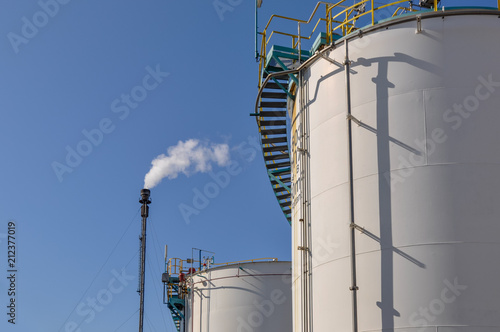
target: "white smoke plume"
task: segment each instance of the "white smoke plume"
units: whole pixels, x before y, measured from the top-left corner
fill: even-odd
[[[190,139],[184,142],[179,141],[177,145],[167,148],[167,155],[163,154],[159,155],[151,162],[152,166],[146,175],[144,181],[144,188],[151,189],[161,182],[164,178],[173,179],[177,177],[180,172],[188,176],[194,173],[202,172],[203,173],[211,171],[213,162],[219,166],[226,166],[229,162],[230,158],[229,153],[229,146],[226,144],[213,144],[203,143],[196,139]]]

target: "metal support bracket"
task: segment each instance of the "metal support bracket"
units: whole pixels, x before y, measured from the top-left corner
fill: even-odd
[[[359,126],[363,125],[362,124],[362,121],[358,120],[357,118],[352,115],[347,115],[346,118],[347,120],[352,121],[358,125]]]
[[[321,52],[319,52],[319,54],[322,58],[339,67],[339,68],[343,68],[346,64],[347,63],[341,63],[335,60],[330,58],[323,53]],[[350,73],[354,74],[358,73],[350,68]],[[350,65],[353,62],[349,62]]]
[[[422,19],[421,15],[417,15],[416,17],[417,23],[417,27],[416,34],[420,34],[422,31]]]
[[[282,182],[282,181],[272,174],[272,172],[268,171],[268,175],[271,179],[276,181],[277,182],[290,193],[291,193],[291,189]]]
[[[310,250],[306,247],[300,246],[297,247],[298,250],[308,251]]]
[[[288,97],[292,99],[293,100],[295,100],[295,96],[290,93],[277,79],[273,77],[272,80],[288,95]],[[266,70],[264,70],[265,73],[270,74],[272,74]]]
[[[361,233],[365,233],[365,228],[360,226],[356,224],[350,224],[350,228],[355,229],[361,232]]]
[[[344,66],[343,64],[335,60],[328,57],[324,54],[320,52],[319,51],[319,55],[324,59],[332,63],[333,64],[334,64],[341,68]]]
[[[273,55],[272,57],[281,67],[284,71],[290,70],[289,69],[277,56]],[[297,85],[298,83],[298,79],[292,74],[288,74],[291,80],[292,79]],[[300,53],[299,51],[299,55],[300,57]],[[299,61],[300,63],[300,60]]]

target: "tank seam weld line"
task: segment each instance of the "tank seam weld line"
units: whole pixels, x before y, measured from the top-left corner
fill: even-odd
[[[408,326],[396,327],[390,328],[394,330],[409,329],[432,328],[456,327],[465,327],[472,328],[470,327],[489,328],[496,328],[500,326],[500,325],[495,326],[487,325],[483,326],[477,325],[421,325],[417,326]],[[372,330],[364,330],[361,332],[379,332],[383,331],[379,329],[376,329]]]
[[[409,168],[401,168],[393,169],[387,172],[395,172],[403,170],[407,170],[411,169],[427,167],[435,167],[455,165],[488,165],[492,166],[496,165],[500,165],[500,162],[496,163],[477,163],[470,162],[466,163],[438,163],[423,165],[419,165]],[[344,185],[348,183],[348,181],[346,181],[335,185],[316,194],[312,195],[312,198],[315,198],[323,194],[328,191]],[[356,181],[360,180],[380,174],[381,173],[371,173],[366,175],[361,176],[354,179]],[[386,172],[382,173],[385,174]]]
[[[353,105],[352,104],[353,113],[355,113],[356,109],[369,104],[373,104],[380,100],[385,101],[389,100],[395,97],[403,96],[408,95],[413,95],[418,92],[423,92],[433,90],[449,89],[449,88],[442,86],[435,86],[433,87],[417,88],[413,90],[409,91],[405,91],[398,93],[395,92],[391,94],[387,97],[386,98],[372,99]],[[475,88],[473,87],[468,86],[466,87],[457,87],[457,89],[460,88]],[[425,101],[425,98],[420,100]],[[357,61],[352,62],[355,64],[356,62]],[[356,67],[355,65],[352,67]],[[420,96],[420,94],[417,95]]]
[[[451,166],[456,165],[490,165],[488,166],[500,165],[500,162],[496,163],[490,162],[449,162],[448,163],[444,162],[442,163],[436,163],[421,165],[416,165],[412,167],[402,168],[395,168],[381,174],[383,174],[384,174],[388,172],[393,172],[418,168],[429,167]],[[355,180],[359,180],[376,175],[377,175],[382,173],[373,173],[365,175],[355,178]],[[330,189],[339,186],[343,185],[345,183],[342,183],[335,186],[335,187],[331,187]]]
[[[417,92],[423,92],[437,90],[444,90],[442,89],[450,90],[465,89],[469,89],[469,90],[474,88],[474,86],[457,86],[451,87],[437,86],[432,87],[418,88],[413,90],[399,93],[395,93],[391,94],[386,98],[372,99],[353,105],[352,104],[353,115],[357,109],[363,106],[377,102],[377,100],[384,100],[382,101],[393,99],[391,98],[396,97],[415,94]],[[490,99],[498,99],[498,96],[491,96]],[[315,126],[317,127],[312,128],[313,130],[319,126]],[[423,98],[422,101],[426,101]],[[337,115],[341,115],[340,113]],[[331,118],[327,119],[328,120]]]
[[[205,280],[193,283],[193,285],[205,282],[209,282],[217,280],[232,278],[240,278],[249,277],[268,276],[291,276],[291,272],[290,274],[259,274],[239,275],[238,277],[238,275],[222,277],[218,278],[210,279],[205,279]],[[198,275],[193,275],[196,276]]]
[[[420,244],[395,247],[395,249],[415,247],[425,246],[440,245],[464,244],[477,244],[492,245],[490,244],[496,245],[500,245],[500,242],[462,242],[456,241],[458,242],[437,242],[425,244]],[[350,255],[346,255],[338,258],[333,259],[315,266],[312,268],[314,269],[322,266],[329,263],[335,262],[340,260],[345,259],[350,257]],[[363,255],[377,252],[382,251],[393,250],[393,248],[385,248],[381,249],[373,250],[357,253],[357,255]]]

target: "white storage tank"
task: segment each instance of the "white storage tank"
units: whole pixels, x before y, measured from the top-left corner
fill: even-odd
[[[291,262],[270,261],[268,262],[256,262],[242,263],[220,266],[196,273],[188,282],[191,290],[186,297],[185,316],[185,332],[261,332],[292,331]]]
[[[498,11],[481,9],[457,9],[400,17],[365,29],[339,41],[323,54],[338,64],[318,56],[301,72],[302,83],[298,90],[292,117],[293,202],[292,206],[293,252],[294,332],[353,331],[353,312],[357,314],[358,331],[382,332],[500,332],[500,134],[500,20]],[[348,135],[346,73],[342,65],[347,56],[351,62],[350,88],[352,135]],[[349,146],[352,151],[352,199],[355,242],[351,243],[351,200]],[[357,286],[357,308],[352,306],[352,285]],[[356,272],[351,267],[351,247],[354,253]],[[353,271],[357,281],[351,280]]]

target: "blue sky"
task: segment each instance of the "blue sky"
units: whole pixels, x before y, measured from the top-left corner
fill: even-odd
[[[0,278],[1,331],[63,331],[74,322],[84,331],[133,331],[137,330],[139,297],[137,293],[140,221],[138,200],[144,177],[150,168],[152,159],[180,141],[191,139],[230,145],[231,159],[240,166],[198,212],[185,219],[178,208],[183,204],[193,206],[194,193],[217,181],[205,173],[165,180],[153,189],[148,230],[148,265],[146,291],[146,331],[174,331],[167,308],[162,304],[160,275],[163,270],[163,245],[169,244],[169,256],[188,257],[193,247],[214,251],[218,262],[277,256],[281,260],[291,260],[290,228],[280,211],[266,177],[261,153],[252,146],[257,138],[256,123],[251,117],[257,90],[257,65],[254,59],[254,6],[252,1],[221,1],[233,9],[219,16],[212,1],[191,2],[162,0],[106,2],[100,1],[59,0],[59,5],[46,7],[52,15],[40,15],[40,4],[33,0],[18,2],[2,0],[0,13],[1,91],[0,150],[4,159],[0,166],[0,271],[7,271],[6,234],[9,220],[16,222],[17,286],[17,317],[15,327],[6,322],[7,278]],[[307,19],[315,1],[265,1],[261,10],[262,27],[272,12]],[[112,296],[90,314],[88,304],[106,289],[113,289]],[[446,0],[445,5],[463,5],[472,2]],[[39,20],[39,28],[29,27],[24,20]],[[494,6],[497,2],[484,0],[473,4]],[[79,149],[85,157],[67,157]],[[126,101],[132,92],[140,102]],[[214,173],[227,172],[224,167],[214,167]],[[44,5],[54,1],[41,0]]]

